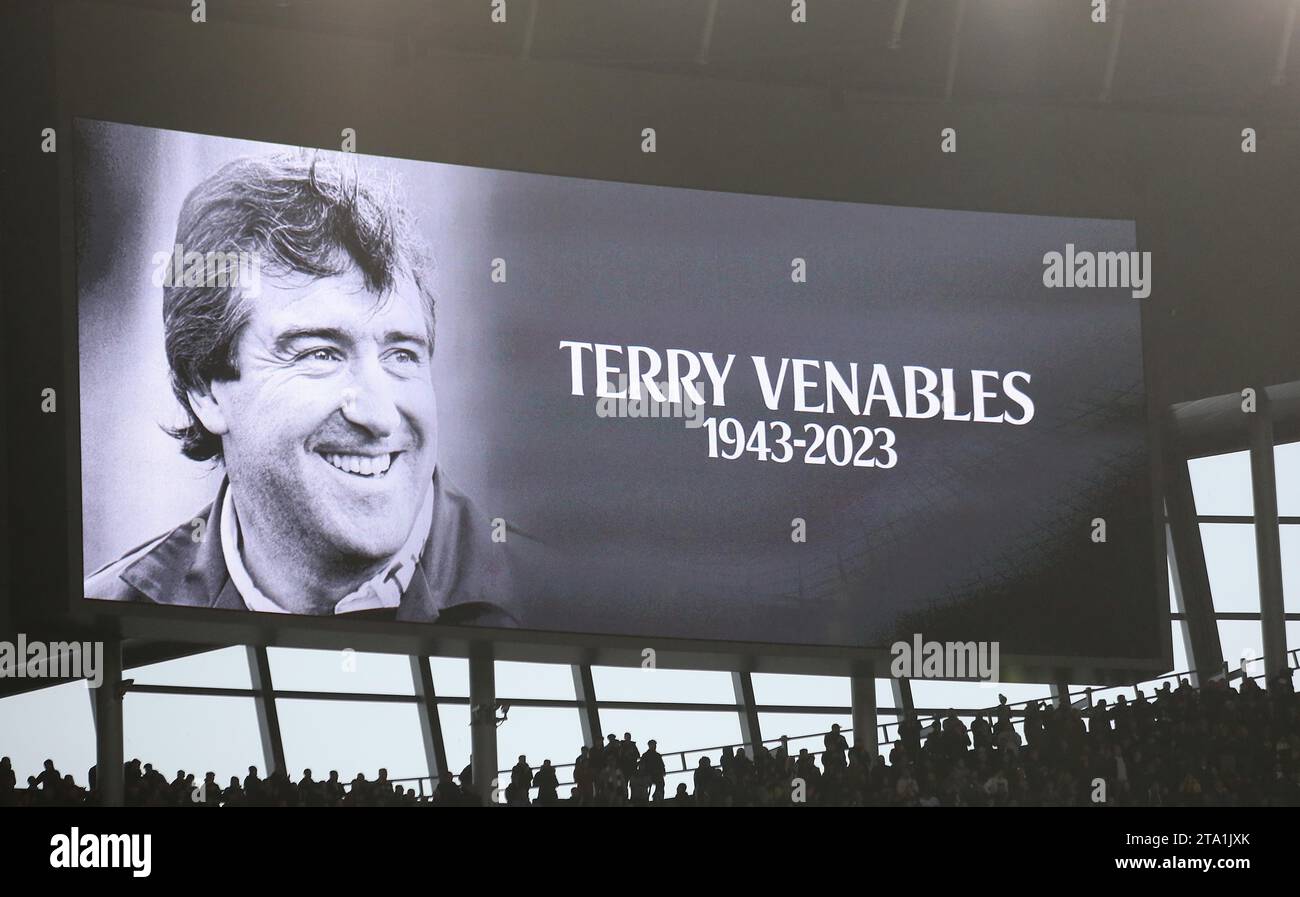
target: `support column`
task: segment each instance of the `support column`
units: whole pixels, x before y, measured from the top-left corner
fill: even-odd
[[[737,704],[742,740],[750,749],[750,757],[756,757],[762,745],[761,730],[754,693],[751,674],[747,672],[737,672],[733,671],[731,675],[736,704]]]
[[[897,735],[898,739],[904,739],[905,723],[914,725],[919,724],[913,698],[910,680],[904,677],[891,677],[891,683],[897,711],[898,727]],[[909,750],[914,749],[919,739],[914,738]],[[903,744],[908,744],[906,739]]]
[[[854,733],[853,742],[855,747],[860,746],[873,753],[878,750],[877,737],[877,706],[873,672],[873,668],[869,666],[851,677],[852,722]]]
[[[259,732],[263,749],[264,767],[264,778],[276,772],[287,772],[268,654],[265,647],[248,645],[246,651],[253,686],[257,693],[255,701]]]
[[[1179,452],[1171,451],[1166,460],[1166,505],[1169,542],[1172,554],[1176,605],[1186,622],[1191,664],[1197,675],[1193,683],[1198,685],[1222,672],[1224,659],[1217,626],[1215,621],[1203,546],[1186,459]]]
[[[410,655],[410,661],[413,683],[418,702],[417,706],[428,771],[435,789],[442,777],[452,775],[448,765],[429,659],[422,655]]]
[[[895,677],[890,679],[895,701],[895,706],[900,712],[898,716],[900,720],[906,719],[915,720],[916,714],[909,680],[902,677]]]
[[[103,677],[100,685],[94,692],[96,739],[96,788],[100,807],[119,807],[124,805],[124,746],[122,664],[121,645],[118,639],[104,640]]]
[[[582,734],[585,746],[594,746],[602,741],[602,729],[599,716],[599,707],[596,699],[593,675],[589,664],[572,664],[571,669],[574,682],[576,699],[580,704],[580,721]]]
[[[495,712],[496,708],[494,662],[491,645],[487,643],[473,643],[470,648],[469,665],[471,717],[471,742],[473,789],[485,805],[491,803],[498,776],[498,765]]]
[[[1287,668],[1285,620],[1282,586],[1281,557],[1274,456],[1274,440],[1271,410],[1266,390],[1261,387],[1256,390],[1257,410],[1248,416],[1251,442],[1250,451],[1260,605],[1266,678],[1270,687],[1274,678]]]
[[[1068,679],[1058,675],[1050,685],[1050,692],[1053,703],[1057,708],[1070,704],[1069,689]]]

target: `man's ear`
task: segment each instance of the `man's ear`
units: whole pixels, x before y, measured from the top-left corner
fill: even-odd
[[[209,383],[206,390],[190,389],[187,394],[191,409],[205,429],[217,436],[223,436],[229,431],[229,427],[222,398],[225,398],[218,382]]]

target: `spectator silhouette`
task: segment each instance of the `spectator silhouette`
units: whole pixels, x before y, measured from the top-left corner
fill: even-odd
[[[625,732],[622,741],[618,746],[618,761],[621,774],[630,787],[632,782],[636,775],[641,752],[633,740],[630,733]]]
[[[246,805],[246,798],[237,776],[231,776],[229,784],[222,794],[223,805],[229,807]]]
[[[1100,699],[1087,714],[1069,706],[1027,705],[1025,720],[1034,742],[1023,746],[1004,697],[992,712],[997,721],[990,740],[988,713],[979,713],[967,731],[954,710],[928,728],[925,750],[913,755],[901,735],[885,763],[868,745],[846,746],[826,735],[821,769],[808,748],[790,761],[786,737],[773,751],[722,750],[721,768],[703,756],[694,772],[695,796],[681,784],[672,800],[663,802],[665,767],[654,740],[637,759],[632,795],[643,804],[653,787],[655,801],[679,805],[788,805],[794,792],[792,778],[803,778],[806,802],[820,805],[1001,806],[1092,805],[1092,782],[1105,780],[1108,805],[1296,806],[1300,801],[1300,717],[1291,676],[1279,676],[1267,692],[1251,679],[1236,687],[1215,679],[1197,690],[1185,681],[1108,704]],[[372,784],[360,773],[346,793],[336,771],[319,783],[308,768],[296,784],[280,770],[261,780],[252,766],[244,788],[236,776],[222,792],[209,772],[196,790],[195,776],[179,769],[170,783],[152,766],[133,759],[123,764],[126,802],[132,806],[348,805],[477,804],[476,795],[459,800],[453,776],[439,781],[433,800],[417,799],[415,791],[391,782],[384,768]],[[626,744],[636,745],[628,732],[622,741],[582,749],[574,769],[573,802],[612,805],[627,802]],[[88,770],[89,793],[69,776],[60,776],[52,760],[21,789],[11,760],[0,757],[0,804],[23,806],[71,806],[95,803],[96,768]],[[507,795],[515,805],[526,804],[528,788],[537,787],[540,802],[557,802],[561,776],[548,761],[533,775],[523,754]]]
[[[41,789],[49,792],[53,794],[57,792],[62,781],[62,775],[56,768],[52,759],[45,759],[42,772],[38,775],[36,780]]]
[[[436,803],[443,806],[459,806],[463,801],[463,793],[453,780],[452,776],[444,774],[440,776],[434,793]]]
[[[555,804],[558,799],[558,779],[549,759],[545,759],[542,765],[532,777],[531,785],[539,790],[537,802],[544,805]]]
[[[641,757],[640,766],[643,771],[644,778],[651,790],[651,801],[663,801],[664,795],[666,769],[664,761],[657,749],[657,741],[652,739],[648,743],[647,750]]]
[[[0,807],[11,807],[15,805],[17,800],[16,791],[17,779],[9,756],[0,758]]]
[[[823,767],[828,769],[833,767],[842,768],[846,765],[846,755],[848,748],[847,739],[842,735],[840,724],[832,724],[831,731],[824,736],[824,752],[822,758]]]
[[[259,778],[256,766],[249,766],[248,773],[243,782],[243,788],[246,805],[253,806],[263,806],[265,798],[262,780]]]
[[[710,804],[715,795],[717,776],[717,770],[713,767],[709,757],[705,756],[700,758],[693,777],[694,783],[694,802],[698,804]]]
[[[526,760],[526,755],[521,754],[511,772],[511,779],[506,793],[507,804],[513,806],[525,806],[530,805],[529,792],[532,782],[532,770]]]

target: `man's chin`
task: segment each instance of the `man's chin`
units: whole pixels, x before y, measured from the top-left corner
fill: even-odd
[[[319,531],[319,542],[327,547],[326,555],[332,555],[341,566],[358,568],[381,563],[393,557],[403,546],[409,534],[409,526],[399,532],[392,524],[397,516],[409,519],[409,514],[379,516],[375,515],[340,515],[326,521],[320,521],[323,525]]]
[[[325,482],[316,484],[313,516],[316,521],[320,538],[344,564],[360,566],[385,561],[393,557],[405,544],[419,511],[419,506],[414,503],[418,484],[403,476],[381,483],[361,481],[359,485],[347,480],[343,485],[354,488],[341,489],[334,476],[349,476],[331,470]]]

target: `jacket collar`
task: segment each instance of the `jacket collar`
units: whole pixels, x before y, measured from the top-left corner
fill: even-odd
[[[220,528],[220,501],[216,500],[187,523],[176,528],[155,547],[125,569],[120,577],[155,603],[223,609],[248,610],[242,596],[231,579],[221,545]],[[439,471],[433,477],[433,522],[416,570],[398,608],[398,619],[434,620],[441,611],[457,603],[478,603],[453,601],[460,565],[457,557],[460,540],[459,528],[465,525],[463,503],[449,500]],[[218,493],[218,499],[229,484],[227,478]]]
[[[215,501],[189,522],[175,529],[154,548],[121,573],[121,578],[156,603],[231,609],[246,609],[243,600],[230,578],[221,547],[220,528],[220,503]],[[228,480],[223,480],[219,495],[228,485]]]

